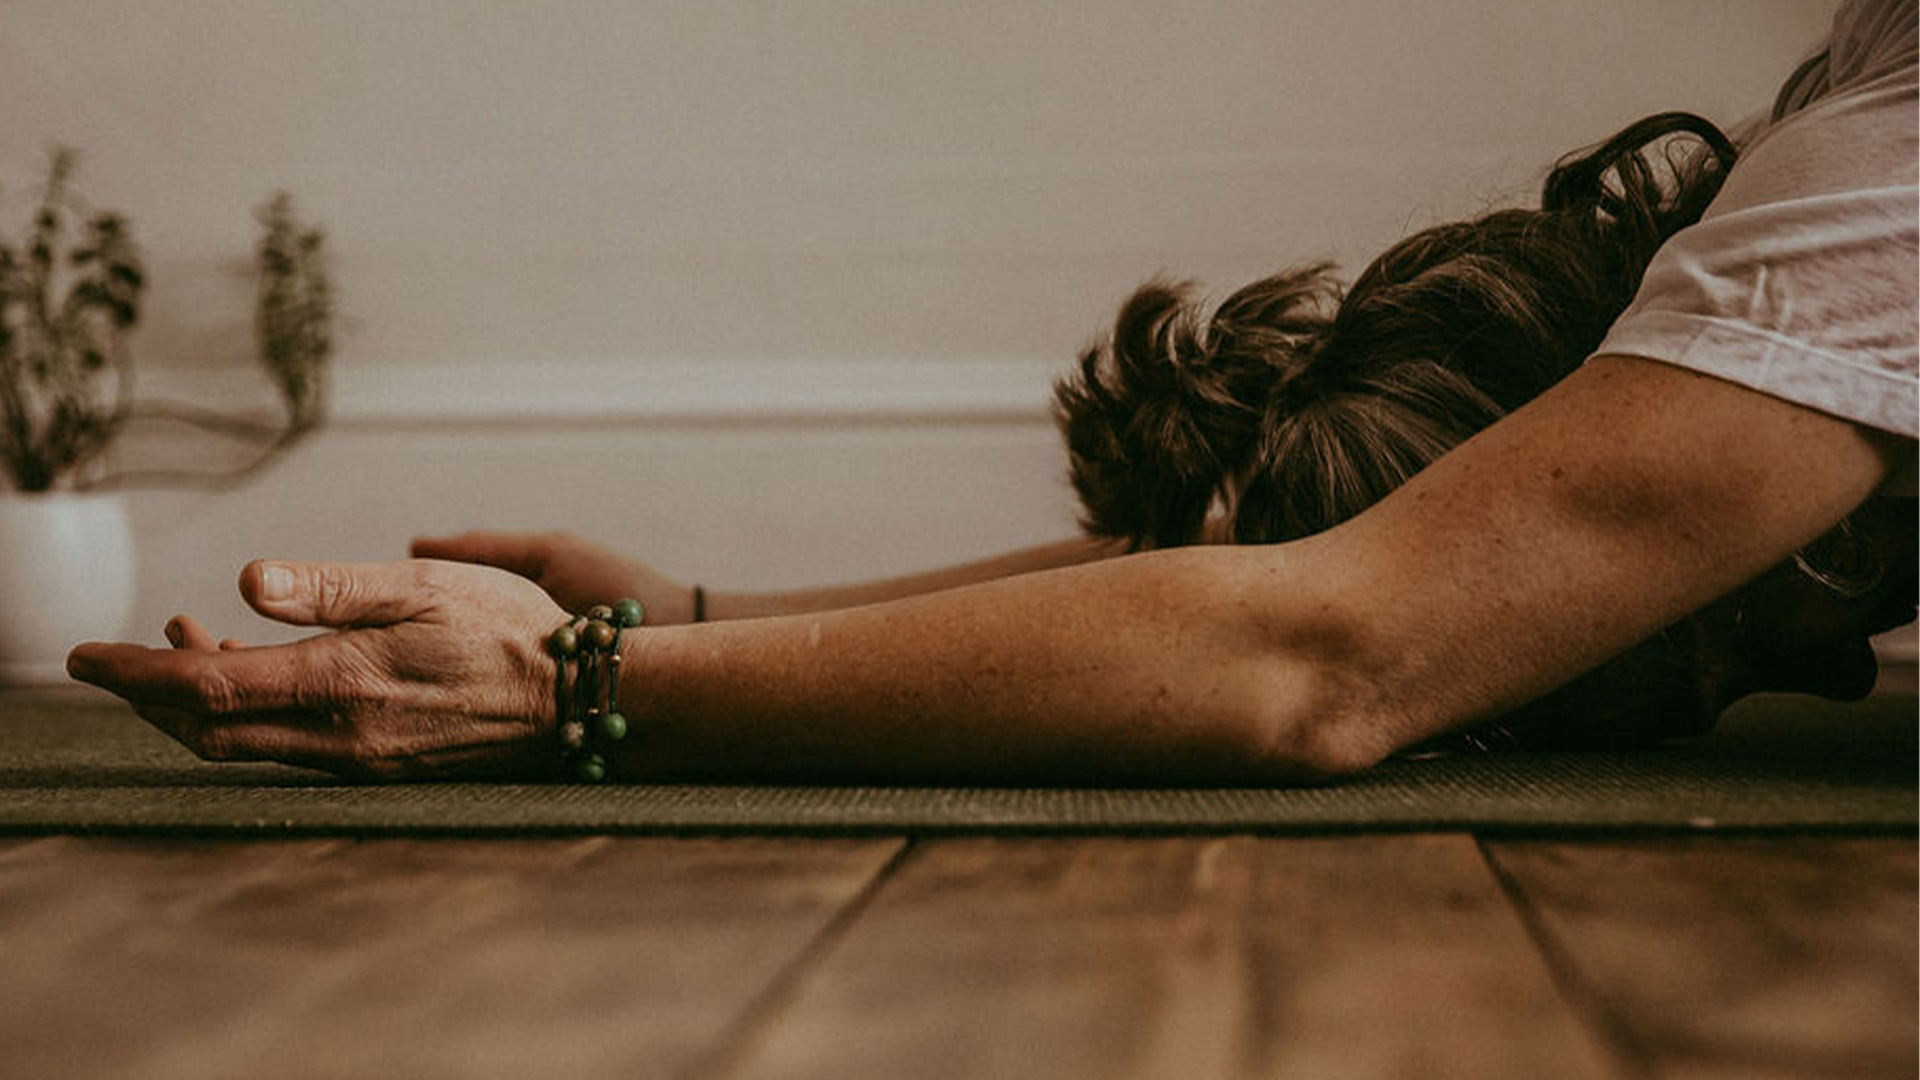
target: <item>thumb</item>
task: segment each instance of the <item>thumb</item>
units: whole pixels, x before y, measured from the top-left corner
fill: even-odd
[[[471,531],[456,536],[446,537],[417,537],[410,544],[410,553],[417,558],[432,558],[480,564],[507,570],[527,578],[537,578],[548,561],[547,545],[542,537],[521,533]]]
[[[287,562],[256,560],[242,569],[238,586],[246,603],[265,616],[297,625],[352,626],[385,625],[412,619],[432,606],[432,591],[423,577],[427,563],[401,562],[356,564]]]

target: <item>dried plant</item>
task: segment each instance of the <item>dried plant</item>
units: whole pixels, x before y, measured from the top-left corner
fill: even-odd
[[[257,249],[258,292],[254,320],[258,358],[278,392],[286,419],[277,425],[176,402],[135,402],[129,337],[138,320],[146,276],[126,217],[111,211],[85,213],[69,189],[75,153],[61,148],[52,154],[47,183],[24,244],[17,248],[0,236],[0,471],[17,491],[34,492],[61,487],[84,489],[142,484],[223,485],[239,481],[282,453],[324,420],[333,297],[322,231],[300,223],[287,194],[276,195],[259,214],[264,231]],[[171,419],[254,444],[260,453],[243,468],[221,473],[107,471],[99,467],[103,453],[136,419]]]
[[[258,247],[259,285],[254,326],[260,358],[280,393],[287,412],[289,433],[305,433],[322,421],[326,399],[327,360],[331,353],[332,292],[323,257],[324,234],[319,229],[302,226],[295,216],[290,195],[277,193],[260,215],[265,231]]]

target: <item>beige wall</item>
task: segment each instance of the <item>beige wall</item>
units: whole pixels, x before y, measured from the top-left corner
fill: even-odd
[[[8,0],[0,25],[0,210],[21,221],[49,141],[83,148],[85,194],[133,214],[156,277],[140,342],[150,392],[199,392],[211,370],[239,403],[265,400],[246,376],[248,209],[282,186],[331,227],[343,307],[340,423],[240,493],[141,497],[147,580],[138,617],[150,628],[172,608],[226,605],[232,569],[254,551],[375,557],[398,551],[411,531],[465,525],[567,523],[707,580],[774,585],[904,569],[1061,534],[1073,516],[1043,408],[1046,380],[1141,278],[1164,270],[1224,289],[1280,264],[1329,254],[1354,267],[1404,231],[1524,196],[1551,158],[1656,108],[1690,108],[1727,123],[1759,105],[1823,22],[1826,4],[1801,0],[1458,0],[1389,4],[1338,0],[913,3],[902,0],[457,2],[453,0]]]
[[[85,148],[89,193],[135,213],[161,273],[146,344],[175,362],[233,352],[232,258],[250,241],[249,208],[274,187],[288,187],[333,228],[354,329],[341,363],[372,368],[490,359],[846,356],[1055,359],[1078,343],[1138,278],[1162,269],[1226,285],[1285,261],[1331,253],[1355,265],[1408,229],[1526,191],[1549,159],[1656,108],[1690,108],[1726,122],[1760,104],[1823,20],[1820,0],[1438,0],[1414,4],[1337,0],[989,0],[941,4],[901,0],[311,0],[8,0],[0,31],[0,183],[20,194],[51,139]]]

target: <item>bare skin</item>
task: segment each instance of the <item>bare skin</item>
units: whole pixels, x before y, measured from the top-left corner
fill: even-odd
[[[632,596],[644,603],[650,627],[693,622],[692,590],[637,560],[614,553],[567,532],[513,533],[477,531],[449,537],[420,537],[410,545],[413,557],[492,565],[533,580],[570,611],[584,611],[610,597]],[[1032,572],[1110,558],[1125,552],[1125,545],[1104,539],[1076,538],[924,573],[866,583],[771,593],[706,591],[706,620],[717,621],[810,613],[877,603]]]
[[[621,745],[615,776],[858,776],[908,780],[1218,783],[1306,782],[1365,769],[1396,749],[1525,702],[1753,578],[1832,525],[1913,455],[1915,445],[1706,377],[1632,358],[1601,358],[1468,442],[1353,521],[1308,540],[1277,546],[1190,548],[1087,561],[842,610],[647,630],[626,636],[621,705],[641,733]],[[424,560],[380,565],[250,564],[240,590],[257,611],[284,621],[337,628],[291,646],[225,649],[196,621],[177,620],[178,649],[88,643],[69,657],[73,675],[116,692],[184,744],[210,758],[271,758],[377,778],[551,771],[553,666],[537,649],[561,610],[531,578],[490,567]],[[270,565],[292,572],[288,598],[266,598]]]

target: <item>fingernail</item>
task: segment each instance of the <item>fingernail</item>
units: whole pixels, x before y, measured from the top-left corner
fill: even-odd
[[[260,589],[262,599],[270,601],[286,600],[294,594],[294,575],[287,567],[275,564],[267,564],[262,567]]]
[[[91,657],[82,651],[86,646],[80,646],[71,651],[67,656],[66,669],[71,678],[86,681],[91,681],[91,677],[95,672],[96,666]]]
[[[177,648],[181,646],[183,639],[183,631],[177,619],[167,621],[164,630],[165,636],[171,645]]]

